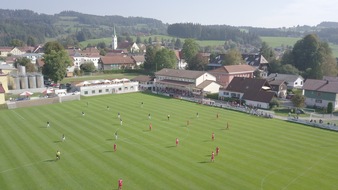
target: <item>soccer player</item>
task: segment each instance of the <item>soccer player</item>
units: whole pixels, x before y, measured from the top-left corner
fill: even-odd
[[[121,117],[120,120],[120,124],[122,127],[122,122],[123,122]]]
[[[216,117],[218,120],[219,116],[219,113],[217,113]]]
[[[58,149],[56,153],[56,160],[59,160],[60,158],[61,153]]]
[[[179,139],[177,138],[176,138],[176,145],[177,147],[179,143]]]
[[[216,150],[216,155],[218,155],[220,149],[217,145]]]
[[[114,143],[113,148],[114,146],[114,153],[117,149],[117,144]]]
[[[199,113],[197,111],[196,115],[197,119],[199,117]]]
[[[85,114],[82,110],[82,116],[85,116]]]
[[[167,117],[169,121],[170,118],[170,115],[168,113]]]
[[[152,128],[152,123],[150,123],[149,125],[149,129],[151,132]]]
[[[141,106],[143,109],[143,102],[141,102]]]
[[[211,162],[215,162],[214,161],[215,156],[213,151],[212,150],[211,158]]]
[[[65,137],[64,133],[61,138],[62,142],[64,142],[66,138]]]
[[[215,137],[214,131],[212,134],[212,141],[214,141]]]
[[[118,190],[122,190],[123,182],[122,178],[121,180],[120,178],[118,181]]]
[[[110,108],[111,107],[107,106],[107,110],[110,110]]]
[[[51,122],[47,121],[47,127],[50,127],[50,123]]]
[[[187,120],[187,126],[189,126],[190,122],[191,121]]]
[[[116,130],[115,135],[115,140],[119,139],[118,138],[118,134]]]
[[[230,127],[227,121],[227,125],[226,129],[230,129],[228,128]]]
[[[148,119],[151,119],[151,116],[149,112],[148,117]]]
[[[118,118],[120,118],[120,113],[118,111]]]

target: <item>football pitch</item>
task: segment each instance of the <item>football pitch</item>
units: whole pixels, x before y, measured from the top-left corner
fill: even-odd
[[[146,189],[189,189],[274,190],[315,190],[338,189],[338,133],[304,126],[275,119],[262,118],[224,109],[206,106],[180,100],[139,93],[109,95],[85,98],[81,100],[50,105],[10,110],[0,110],[0,190],[13,189],[43,189],[86,189],[91,190],[95,189],[106,190],[117,189],[118,179],[123,179],[123,189],[137,190]],[[61,151],[61,160],[55,160],[57,150]],[[215,152],[215,161],[211,162],[211,152]],[[117,114],[120,113],[123,123],[121,124]],[[176,138],[180,139],[177,147],[175,142]],[[221,149],[216,156],[216,147]],[[115,143],[118,150],[112,149]],[[62,133],[66,139],[62,141]],[[148,129],[151,122],[152,130]],[[210,138],[215,133],[215,139]],[[47,128],[47,121],[51,123]],[[150,113],[151,119],[147,118]]]

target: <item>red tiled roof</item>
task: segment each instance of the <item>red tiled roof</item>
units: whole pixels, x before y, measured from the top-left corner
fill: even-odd
[[[318,91],[321,92],[338,93],[338,82],[335,82],[323,80],[307,79],[304,84],[303,87],[304,90]]]
[[[169,69],[165,68],[155,73],[155,75],[160,76],[180,77],[183,78],[196,79],[206,73],[208,72],[202,71],[185,70]]]
[[[145,60],[145,56],[143,55],[138,55],[136,56],[132,56],[132,57],[135,61],[136,62],[144,62]]]
[[[255,68],[249,65],[226,65],[228,66],[224,66],[211,71],[209,72],[222,72],[230,74],[237,73],[246,73],[251,72],[252,74],[255,70]]]
[[[130,80],[134,81],[145,82],[153,81],[154,77],[145,75],[140,75],[136,77]]]
[[[242,93],[244,94],[242,98],[242,99],[262,102],[269,103],[274,96],[275,94],[274,92],[263,90],[262,87],[265,86],[271,87],[265,79],[246,78],[244,77],[234,77],[233,79],[228,86],[227,85],[226,91],[230,91],[235,92]]]
[[[104,64],[134,64],[134,60],[129,56],[120,55],[116,55],[114,56],[102,56],[101,58],[101,62]]]

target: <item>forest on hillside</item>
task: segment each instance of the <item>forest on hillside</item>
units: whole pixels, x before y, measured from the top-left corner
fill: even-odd
[[[248,26],[238,27],[223,25],[204,25],[189,23],[184,23],[164,24],[162,21],[151,18],[135,17],[124,17],[116,15],[108,16],[100,16],[80,13],[72,11],[64,11],[53,15],[39,14],[30,10],[14,10],[0,9],[0,46],[22,46],[27,45],[34,46],[52,40],[58,40],[65,46],[71,45],[76,46],[81,42],[90,39],[95,39],[111,37],[115,29],[119,36],[126,36],[168,35],[178,38],[193,38],[199,40],[219,40],[230,41],[240,44],[248,44],[256,46],[261,44],[259,37],[263,36],[278,37],[302,37],[308,34],[316,33],[321,40],[338,44],[338,22],[323,22],[315,26],[298,26],[290,28],[257,28]]]

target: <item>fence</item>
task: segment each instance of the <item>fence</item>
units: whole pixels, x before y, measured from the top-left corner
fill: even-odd
[[[7,105],[8,109],[13,109],[27,107],[45,105],[50,104],[61,103],[67,101],[80,100],[80,96],[81,95],[78,94],[74,95],[58,96],[50,98],[43,98],[27,100],[19,101],[11,101],[7,102]]]

